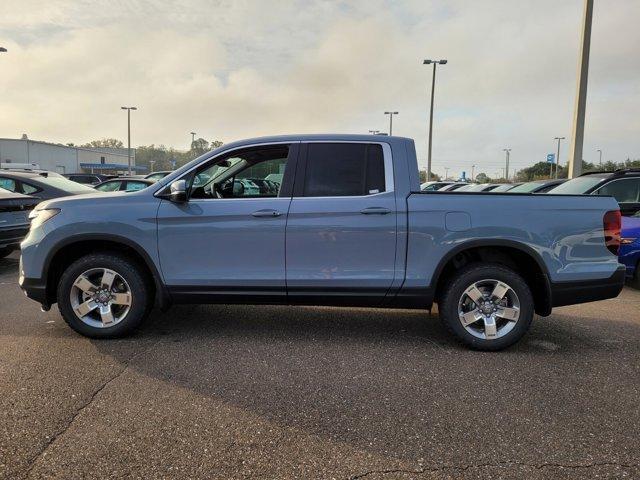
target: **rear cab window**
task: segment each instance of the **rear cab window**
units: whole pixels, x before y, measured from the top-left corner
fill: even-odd
[[[308,143],[306,161],[301,186],[297,188],[302,197],[340,197],[373,195],[392,190],[392,183],[387,181],[384,153],[381,144],[357,143]]]

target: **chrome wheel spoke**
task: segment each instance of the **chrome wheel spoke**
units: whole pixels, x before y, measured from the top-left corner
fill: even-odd
[[[484,295],[475,285],[466,291],[467,296],[477,305],[484,301]]]
[[[105,269],[102,276],[101,283],[101,287],[108,290],[111,290],[116,274],[116,273],[111,270]]]
[[[131,295],[128,293],[114,293],[112,303],[115,305],[123,305],[127,306],[131,305]]]
[[[484,323],[485,337],[488,339],[497,338],[497,328],[495,318],[494,316],[488,316],[484,318]]]
[[[496,310],[496,315],[501,318],[511,321],[517,321],[520,314],[520,310],[516,308],[508,307],[499,307],[497,311]]]
[[[76,306],[74,310],[77,316],[81,318],[84,317],[92,311],[96,309],[98,305],[92,298]]]
[[[510,287],[505,284],[501,282],[498,282],[495,286],[491,294],[491,297],[499,301],[503,299],[505,295],[510,289]]]
[[[92,294],[99,288],[91,282],[86,276],[82,275],[77,278],[73,285],[78,288],[83,292],[90,294]]]
[[[100,316],[103,324],[107,325],[113,323],[114,319],[112,311],[110,305],[102,305],[100,308]]]
[[[483,317],[478,309],[475,309],[471,311],[463,314],[460,314],[460,319],[464,326],[470,325],[471,324],[481,319]]]

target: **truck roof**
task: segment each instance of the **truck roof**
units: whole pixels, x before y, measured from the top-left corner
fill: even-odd
[[[258,137],[235,141],[221,146],[220,149],[234,148],[240,146],[261,143],[284,142],[311,141],[356,141],[375,142],[396,143],[413,142],[413,139],[404,137],[383,135],[357,134],[292,134],[290,135],[281,135]]]

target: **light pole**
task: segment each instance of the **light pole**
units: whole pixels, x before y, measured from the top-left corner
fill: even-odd
[[[128,134],[128,174],[130,177],[132,173],[131,168],[131,127],[130,116],[131,110],[137,110],[137,107],[134,106],[130,107],[122,106],[121,109],[126,110],[127,110],[127,114]]]
[[[577,90],[573,120],[573,129],[570,144],[568,164],[568,178],[573,178],[579,176],[582,170],[583,145],[587,90],[591,30],[593,11],[593,0],[584,0],[583,25],[581,36],[580,53],[578,67]]]
[[[428,154],[427,177],[427,181],[429,181],[431,173],[432,151],[432,142],[433,120],[434,99],[434,95],[436,72],[436,68],[437,64],[443,65],[447,63],[447,59],[435,60],[425,59],[422,64],[426,65],[433,64],[432,87],[431,91],[430,112],[429,130],[428,139]]]
[[[448,178],[448,173],[449,167],[445,167],[445,179],[443,180],[447,180]]]
[[[472,165],[472,169],[471,180],[474,181],[475,175],[475,169],[476,165],[474,165],[476,164]]]
[[[384,114],[389,116],[390,123],[389,124],[389,135],[392,135],[392,129],[393,119],[393,115],[396,115],[400,112],[394,111],[385,111]]]
[[[502,150],[505,151],[506,156],[505,163],[505,178],[508,182],[509,176],[509,167],[510,153],[511,149],[510,148],[506,148]]]
[[[195,138],[196,132],[190,132],[190,133],[192,137],[191,146],[190,148],[192,148],[193,144],[195,140]]]
[[[381,131],[377,130],[369,130],[369,133],[373,135],[376,135]]]
[[[560,151],[560,144],[561,140],[565,139],[565,137],[554,137],[554,139],[558,141],[557,148],[556,164],[555,173],[555,177],[557,180],[558,176],[559,161]]]
[[[153,173],[154,172],[154,168],[155,160],[151,160],[149,161],[150,165],[150,173]]]
[[[601,170],[602,168],[602,151],[603,150],[599,149],[596,151],[599,152],[599,164]]]

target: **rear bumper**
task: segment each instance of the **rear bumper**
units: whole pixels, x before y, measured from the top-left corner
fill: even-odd
[[[551,297],[551,306],[556,307],[591,302],[617,297],[624,286],[626,273],[626,269],[624,265],[619,265],[617,269],[611,277],[604,279],[573,282],[549,282]]]

